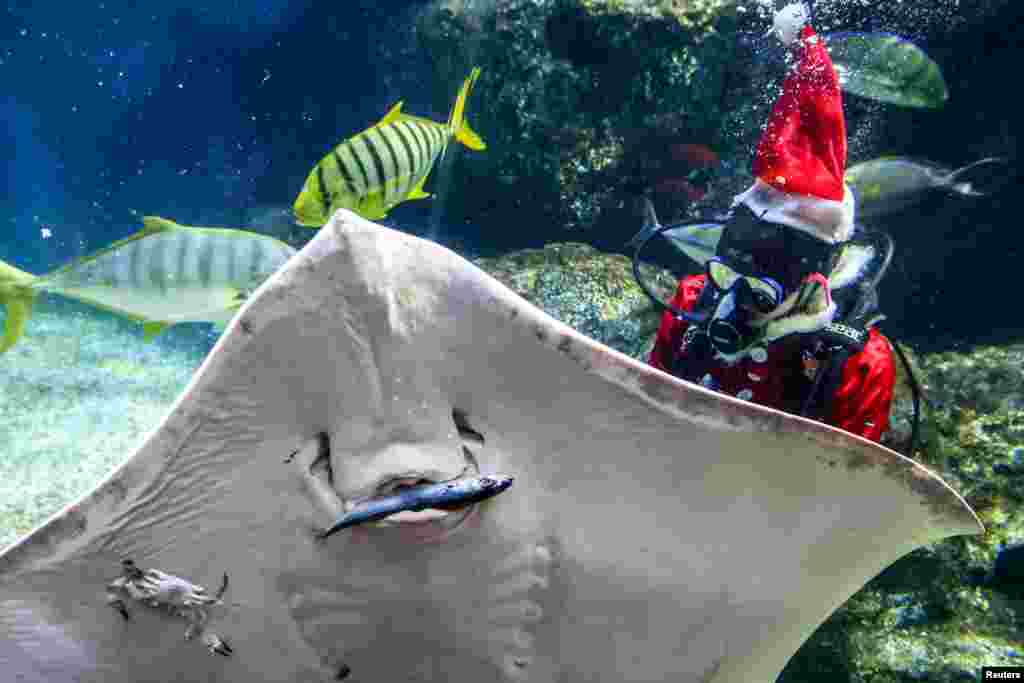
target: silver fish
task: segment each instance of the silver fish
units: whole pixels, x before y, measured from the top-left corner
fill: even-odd
[[[926,192],[937,189],[965,196],[980,197],[991,193],[992,188],[978,182],[991,165],[1006,165],[1006,160],[999,158],[985,158],[955,170],[951,170],[936,164],[900,157],[883,157],[857,164],[848,168],[845,174],[845,181],[854,189],[858,218],[872,218],[896,212],[922,201]],[[977,178],[971,175],[980,170]]]
[[[711,223],[685,223],[665,229],[662,234],[677,249],[702,267],[715,255],[717,246],[722,234],[723,223],[709,222]],[[645,215],[643,228],[627,242],[627,246],[634,249],[658,231],[663,229],[657,218],[652,202],[645,198],[644,211]]]
[[[405,511],[420,511],[433,508],[442,509],[456,509],[488,499],[501,493],[511,487],[515,478],[507,476],[478,476],[458,479],[441,483],[416,486],[401,489],[392,495],[371,499],[345,515],[330,528],[317,536],[322,540],[341,530],[369,522],[382,520],[394,514]]]
[[[872,100],[904,107],[936,109],[942,107],[948,99],[948,89],[938,65],[920,48],[910,41],[897,35],[881,32],[838,32],[818,34],[826,45],[835,70],[839,86],[844,92]],[[769,41],[768,36],[742,33],[738,37],[741,45],[745,47],[746,59],[752,63],[747,67],[760,78],[784,65],[789,48],[775,41]]]
[[[702,223],[684,225],[667,230],[663,233],[673,246],[701,266],[705,265],[711,258],[715,256],[717,245],[722,235],[723,225],[719,223]]]
[[[223,327],[234,315],[248,294],[287,261],[296,252],[294,248],[274,238],[241,230],[188,227],[160,217],[148,216],[143,219],[144,229],[99,251],[47,274],[36,276],[0,262],[0,302],[8,311],[4,335],[0,342],[0,354],[17,341],[31,312],[32,303],[38,292],[43,291],[74,299],[142,323],[145,340],[151,338],[169,326],[181,322],[210,322]]]
[[[948,99],[948,90],[939,66],[919,47],[905,38],[887,33],[838,32],[822,36],[825,42],[837,74],[840,87],[846,92],[869,99],[905,107],[940,109]]]

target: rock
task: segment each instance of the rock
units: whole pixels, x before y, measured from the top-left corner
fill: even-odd
[[[991,577],[987,583],[993,588],[1001,591],[1007,595],[1019,598],[1024,597],[1024,543],[1018,543],[1002,549],[998,554],[994,564]]]
[[[750,113],[757,103],[748,97],[733,97],[745,80],[736,74],[726,83],[737,47],[734,35],[738,21],[734,4],[721,0],[503,0],[483,4],[466,0],[433,0],[417,19],[417,35],[435,62],[437,109],[447,111],[449,94],[474,64],[483,69],[467,114],[489,146],[484,154],[460,154],[451,173],[473,192],[454,192],[443,198],[451,220],[488,224],[496,235],[511,234],[521,238],[530,225],[545,226],[544,238],[560,229],[588,229],[618,224],[631,197],[683,172],[671,162],[667,150],[671,142],[706,144],[723,156],[753,141],[763,114]],[[688,203],[684,200],[671,207],[657,206],[664,221],[680,218]],[[514,234],[502,229],[514,224]]]
[[[635,282],[630,259],[617,254],[605,254],[585,244],[571,243],[553,243],[543,248],[518,251],[502,257],[476,259],[475,264],[539,308],[582,333],[639,360],[645,360],[653,343],[653,335],[660,321],[660,314]],[[667,301],[675,293],[676,278],[666,271],[642,264],[642,272],[652,288]]]

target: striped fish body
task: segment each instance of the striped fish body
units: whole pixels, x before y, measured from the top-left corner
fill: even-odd
[[[292,247],[273,238],[241,230],[184,227],[159,217],[145,217],[145,229],[103,250],[36,279],[33,283],[34,288],[74,299],[151,325],[147,332],[155,333],[169,325],[181,322],[210,322],[221,325],[230,320],[247,295],[288,260],[295,251]]]
[[[487,147],[464,119],[465,103],[480,70],[475,68],[462,85],[448,121],[444,124],[403,113],[399,101],[381,121],[340,144],[314,166],[293,206],[296,223],[309,227],[320,227],[337,209],[346,208],[370,220],[383,219],[393,207],[405,201],[430,197],[422,188],[438,157],[444,154],[450,141],[454,139],[474,150],[481,150]]]
[[[444,151],[453,134],[447,126],[427,119],[400,114],[391,120],[374,126],[341,143],[314,167],[296,204],[296,215],[300,225],[320,226],[337,210],[344,207],[372,221],[382,218],[395,206],[406,200],[430,197],[423,190],[423,186],[435,162]]]

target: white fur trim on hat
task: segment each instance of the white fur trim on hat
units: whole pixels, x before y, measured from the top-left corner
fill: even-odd
[[[733,206],[744,204],[763,220],[793,227],[830,244],[847,241],[853,234],[854,228],[855,206],[853,194],[848,186],[844,185],[844,196],[842,201],[832,200],[783,192],[757,178],[753,185],[734,199]]]
[[[814,332],[822,329],[834,319],[837,311],[837,304],[833,301],[828,280],[822,274],[813,274],[804,283],[805,287],[817,283],[809,300],[799,305],[799,310],[784,316],[768,321],[764,326],[764,333],[763,340],[768,343],[793,334]]]

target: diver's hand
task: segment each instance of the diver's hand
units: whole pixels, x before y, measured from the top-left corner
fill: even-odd
[[[775,35],[785,46],[791,46],[798,38],[803,27],[807,25],[810,20],[810,13],[806,5],[802,1],[786,5],[774,14],[773,28],[768,32]]]

